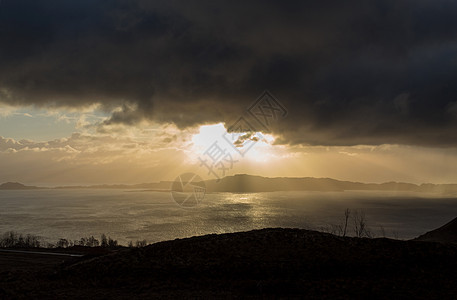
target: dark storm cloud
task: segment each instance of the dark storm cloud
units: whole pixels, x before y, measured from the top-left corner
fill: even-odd
[[[4,0],[0,5],[0,97],[3,102],[44,106],[82,106],[100,102],[107,110],[121,106],[106,123],[132,123],[145,118],[165,122],[173,122],[182,127],[211,122],[233,122],[263,90],[269,89],[289,110],[288,117],[275,123],[270,129],[280,136],[279,142],[330,145],[374,144],[391,143],[444,146],[457,145],[457,17],[457,2],[453,1],[228,1],[68,1]]]

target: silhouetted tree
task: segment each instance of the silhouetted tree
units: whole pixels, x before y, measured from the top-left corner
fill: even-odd
[[[86,246],[93,247],[98,247],[99,245],[99,241],[95,238],[93,237],[95,236],[90,236],[92,237],[88,238]]]
[[[108,245],[110,248],[114,248],[118,246],[118,244],[117,240],[114,240],[109,237],[108,240]]]
[[[109,245],[108,246],[108,241],[106,236],[107,235],[103,234],[101,236],[101,247],[108,247]]]
[[[13,231],[11,231],[4,234],[3,235],[1,239],[0,237],[0,247],[11,248],[33,248],[40,247],[40,242],[38,237],[33,235],[27,234],[29,235],[24,236],[23,234],[19,234]]]
[[[141,240],[143,241],[136,241],[136,247],[145,247],[147,245],[147,241],[145,240]]]
[[[57,247],[62,248],[67,248],[69,245],[69,243],[67,239],[65,239],[61,238],[56,244]]]
[[[30,234],[27,234],[25,241],[26,247],[37,248],[39,248],[41,244],[38,237]]]

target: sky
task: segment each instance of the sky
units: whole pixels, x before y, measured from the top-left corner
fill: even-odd
[[[324,177],[363,182],[403,181],[417,183],[457,183],[457,2],[440,0],[432,1],[373,0],[357,1],[244,1],[42,0],[1,0],[0,5],[0,182],[15,181],[38,185],[58,185],[150,182],[173,179],[183,172],[194,172],[205,178],[243,173],[263,176]],[[211,149],[223,151],[216,161]]]

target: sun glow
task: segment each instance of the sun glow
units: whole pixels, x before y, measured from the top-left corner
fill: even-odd
[[[200,126],[199,133],[193,135],[192,140],[194,148],[192,152],[199,156],[204,156],[206,150],[210,148],[215,143],[221,148],[231,155],[235,160],[245,159],[260,162],[268,161],[272,154],[273,143],[275,139],[272,135],[259,132],[248,132],[228,133],[223,123],[217,123],[219,124],[205,125]]]

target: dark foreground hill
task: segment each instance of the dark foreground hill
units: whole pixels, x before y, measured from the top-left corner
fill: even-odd
[[[0,298],[95,298],[110,299],[200,297],[206,298],[215,297],[233,298],[238,297],[266,298],[280,297],[328,299],[391,299],[454,299],[457,295],[457,246],[449,244],[381,239],[343,238],[319,232],[295,229],[265,229],[246,232],[217,235],[211,235],[157,243],[143,248],[125,249],[99,257],[68,261],[52,271],[25,273],[0,270]]]
[[[440,242],[447,243],[456,243],[457,245],[457,218],[453,219],[453,220],[439,228],[426,233],[426,234],[420,236],[415,240],[422,241]]]

